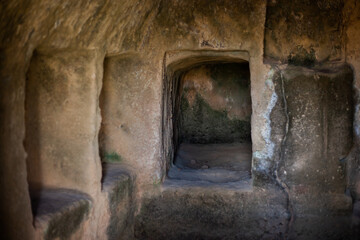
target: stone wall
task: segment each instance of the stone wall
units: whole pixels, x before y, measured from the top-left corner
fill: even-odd
[[[348,191],[354,200],[359,199],[359,96],[359,4],[357,0],[312,1],[250,0],[192,1],[164,0],[135,2],[105,0],[48,2],[19,0],[3,2],[0,7],[0,149],[1,235],[8,239],[33,239],[41,237],[34,227],[28,186],[66,187],[88,193],[93,200],[82,234],[86,239],[107,238],[107,230],[111,220],[111,208],[106,193],[101,190],[101,157],[104,162],[114,160],[130,169],[137,177],[132,188],[135,213],[142,228],[151,232],[154,226],[148,224],[155,217],[146,211],[163,192],[162,183],[174,152],[173,112],[174,104],[171,90],[175,89],[171,82],[178,72],[200,63],[222,60],[235,62],[241,59],[249,62],[252,107],[251,130],[253,149],[251,193],[247,199],[281,193],[281,200],[270,201],[268,209],[286,209],[269,226],[258,228],[262,231],[280,222],[286,226],[280,235],[309,238],[320,222],[326,223],[326,212],[334,216],[327,225],[329,234],[349,225],[347,216],[351,206],[351,198],[343,192]],[[164,193],[170,200],[158,207],[163,210],[175,195]],[[336,225],[338,215],[344,216],[344,225]],[[314,106],[309,113],[303,109],[305,102]],[[288,95],[288,114],[283,111],[284,101]],[[332,125],[335,131],[324,131],[324,124]],[[249,215],[258,217],[255,205],[251,205],[254,211]],[[210,211],[222,204],[208,204]],[[316,187],[309,192],[307,187],[315,183]],[[351,101],[351,85],[356,90]],[[314,213],[313,209],[322,209],[322,213]],[[307,225],[316,226],[309,232]],[[140,231],[138,236],[150,236]],[[338,122],[345,123],[344,127],[338,127]],[[295,94],[305,100],[299,102]],[[306,181],[306,172],[312,174]],[[326,238],[318,232],[317,238]],[[305,224],[308,217],[313,222]],[[190,213],[193,207],[186,205]],[[201,236],[201,232],[189,236]],[[100,131],[100,109],[102,118]],[[302,216],[295,220],[293,215]],[[319,94],[310,95],[313,90]],[[320,105],[328,109],[318,109]],[[304,165],[303,170],[297,164]],[[298,66],[293,68],[286,64]]]
[[[37,190],[44,187],[55,187],[76,189],[89,193],[94,193],[100,189],[101,169],[98,151],[98,133],[100,125],[99,96],[102,83],[103,69],[103,56],[95,51],[75,51],[47,52],[36,52],[33,57],[27,74],[25,115],[26,123],[26,136],[24,144],[27,152],[27,174],[30,189]]]
[[[220,64],[212,63],[214,64],[205,65],[192,69],[183,74],[180,85],[179,94],[179,110],[178,124],[179,134],[180,142],[195,143],[222,143],[251,141],[251,123],[250,125],[251,113],[250,78],[250,73],[247,64]]]
[[[294,64],[311,66],[316,62],[322,62],[338,60],[343,60],[345,54],[343,28],[342,24],[343,18],[342,10],[344,6],[344,0],[320,0],[316,1],[306,0],[296,0],[292,1],[280,0],[270,0],[267,6],[267,15],[265,27],[265,56]]]
[[[359,183],[360,175],[360,171],[359,166],[360,162],[359,153],[360,124],[360,97],[359,93],[360,85],[360,66],[359,62],[360,58],[359,30],[360,22],[359,18],[360,14],[360,4],[356,1],[346,1],[346,4],[344,8],[344,20],[346,28],[346,36],[345,34],[346,42],[346,62],[350,64],[351,68],[353,69],[354,79],[354,93],[355,97],[354,99],[355,103],[354,122],[354,139],[355,143],[351,155],[349,156],[348,167],[348,184],[352,192],[353,196],[357,199],[359,199],[360,187]]]

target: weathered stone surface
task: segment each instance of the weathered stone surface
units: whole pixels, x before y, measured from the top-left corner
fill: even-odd
[[[322,240],[331,239],[352,239],[353,237],[351,227],[351,218],[347,215],[337,215],[332,213],[324,216],[314,215],[310,214],[303,216],[298,217],[291,233],[289,239],[324,239]]]
[[[276,145],[276,179],[287,194],[293,218],[289,235],[292,239],[348,239],[351,235],[351,217],[352,205],[351,198],[345,194],[346,188],[345,166],[348,156],[353,145],[352,135],[353,117],[353,91],[352,87],[353,81],[351,69],[345,65],[334,65],[326,69],[313,69],[291,66],[277,69],[275,80],[275,88],[280,100],[275,107],[271,115],[273,134],[273,140]]]
[[[345,65],[337,68],[317,70],[290,66],[283,70],[277,80],[278,89],[277,94],[281,97],[279,103],[283,109],[282,113],[288,116],[288,130],[286,134],[282,149],[279,154],[280,176],[291,186],[302,184],[311,188],[316,188],[320,191],[328,192],[345,193],[346,183],[344,164],[345,160],[353,145],[352,135],[353,121],[353,92],[352,88],[353,78],[351,69]],[[286,128],[286,124],[282,124],[282,129]]]
[[[268,0],[265,34],[265,56],[292,63],[297,65],[310,66],[319,61],[338,60],[344,58],[344,52],[342,24],[342,11],[344,4],[344,0],[318,0],[314,1],[308,0],[296,0],[292,1],[282,0]]]
[[[102,190],[106,193],[109,205],[110,221],[107,228],[107,239],[133,239],[134,231],[134,219],[135,201],[134,190],[135,192],[134,183],[134,176],[124,165],[120,164],[111,163],[107,163],[103,165],[103,169]]]
[[[110,97],[102,107],[104,138],[100,138],[102,157],[111,156],[134,168],[139,186],[133,193],[141,204],[141,196],[146,195],[138,223],[137,236],[151,236],[158,231],[161,236],[182,237],[198,237],[224,236],[225,232],[214,233],[214,229],[220,229],[223,223],[230,224],[229,215],[245,230],[236,236],[256,239],[260,237],[273,239],[286,226],[292,230],[287,233],[294,238],[345,238],[348,231],[348,212],[351,202],[343,193],[347,187],[353,199],[360,199],[359,154],[359,58],[359,4],[357,0],[312,1],[234,0],[209,1],[201,0],[164,0],[136,2],[132,1],[88,0],[52,2],[44,1],[5,1],[0,4],[0,183],[2,196],[0,200],[0,234],[7,239],[34,239],[36,232],[33,226],[30,200],[27,183],[27,176],[26,151],[31,159],[37,148],[50,154],[51,171],[62,169],[60,175],[47,173],[47,183],[77,189],[91,194],[93,204],[81,236],[85,239],[106,239],[111,215],[107,194],[100,191],[100,162],[96,143],[99,122],[95,118],[100,83],[91,91],[81,92],[81,88],[88,89],[92,73],[100,73],[105,55],[104,91]],[[216,197],[222,199],[219,204],[205,204],[204,208],[199,207],[203,184],[195,192],[191,190],[177,200],[172,190],[166,190],[161,198],[153,192],[152,187],[161,183],[171,162],[177,143],[173,141],[171,85],[169,75],[200,63],[222,60],[236,62],[241,59],[249,62],[252,106],[251,135],[253,144],[252,177],[251,184],[264,187],[266,194],[243,195],[226,200],[221,190]],[[24,110],[32,99],[27,99],[26,76],[38,57],[34,55],[35,48],[41,54],[47,52],[56,66],[55,73],[40,74],[39,81],[48,75],[61,76],[45,87],[51,92],[64,85],[64,94],[75,89],[60,80],[77,78],[82,84],[76,89],[82,93],[66,106],[69,112],[59,111],[51,106],[61,103],[62,95],[47,96],[40,105],[47,107],[49,113],[58,112],[52,116],[44,113],[39,121],[50,122],[59,140],[49,139],[44,146],[54,144],[55,151],[39,147],[24,149],[23,140],[28,146],[29,130],[25,123],[28,114],[36,116],[36,103],[30,112]],[[291,92],[289,107],[292,111],[290,133],[285,148],[286,162],[279,161],[286,121],[282,108],[282,95],[278,88],[279,67],[284,73],[291,69],[276,62],[264,61],[264,56],[296,65],[311,67],[334,60],[349,63],[353,71],[354,83],[349,83],[350,74],[342,79],[344,85],[327,86],[323,82],[328,80],[327,73],[321,72],[318,79],[308,75],[304,81],[285,81],[286,93]],[[334,111],[324,111],[335,118],[326,124],[335,131],[328,131],[328,158],[322,157],[325,142],[317,141],[316,136],[324,133],[316,123],[323,111],[321,89],[329,87],[324,96],[350,85],[355,86],[353,149],[344,161],[347,171],[337,172],[338,158],[349,151],[351,131],[338,131],[336,124],[350,121],[341,104],[330,94],[328,107]],[[183,224],[189,231],[177,224],[174,233],[166,232],[162,226],[152,233],[156,226],[145,219],[160,219],[163,224],[174,224],[165,220],[174,218],[167,212],[170,205],[183,220],[188,213],[200,229],[206,230],[199,234],[188,224]],[[321,106],[302,121],[303,103]],[[279,214],[298,217],[298,221],[287,221],[280,227],[276,224]],[[54,124],[59,120],[73,124],[79,120],[79,128],[63,128]],[[272,193],[272,201],[279,212],[261,206]],[[308,178],[298,167],[292,174],[293,167],[302,162],[311,174]],[[80,63],[86,71],[61,74]],[[245,211],[240,208],[241,202],[258,202]],[[204,222],[195,219],[199,215],[220,217],[218,222],[206,217]],[[268,228],[262,226],[262,212],[270,219]],[[317,97],[305,97],[310,91],[318,92]],[[146,206],[154,206],[160,211],[146,211]],[[54,156],[69,158],[56,162]],[[65,61],[59,61],[55,55],[64,56]],[[329,65],[324,69],[331,72],[334,66]],[[29,169],[29,179],[36,170]],[[73,165],[79,159],[85,164]],[[294,94],[298,94],[304,101],[299,101]],[[235,232],[225,226],[227,233]],[[262,236],[258,229],[266,230]],[[210,222],[213,230],[205,225]],[[317,174],[317,168],[325,169]],[[244,236],[247,227],[251,230]],[[346,96],[339,93],[341,100]],[[345,113],[339,117],[336,112]],[[314,210],[315,216],[309,215]]]
[[[270,189],[266,190],[262,189],[244,190],[228,189],[220,186],[215,189],[211,187],[191,187],[183,187],[161,188],[160,193],[152,198],[145,198],[140,213],[136,219],[135,235],[137,239],[273,239],[280,238],[284,236],[288,216],[286,208],[286,202],[280,190]]]
[[[360,123],[360,92],[359,94],[360,86],[360,19],[360,5],[358,1],[352,0],[347,0],[345,6],[343,13],[346,18],[346,60],[350,65],[354,72],[354,81],[355,101],[354,124],[354,135],[356,143],[351,154],[348,159],[347,167],[348,175],[347,182],[354,198],[356,199],[360,199],[360,159],[359,155]]]
[[[92,204],[90,196],[79,192],[67,189],[43,189],[33,194],[32,201],[33,213],[35,217],[34,222],[40,239],[75,239],[83,236],[83,230],[81,227],[85,221],[86,221]]]
[[[102,75],[102,55],[95,51],[62,51],[60,52],[43,52],[36,53],[29,67],[28,77],[26,88],[26,131],[25,148],[28,154],[27,160],[28,176],[30,191],[40,189],[44,187],[55,187],[75,189],[92,194],[96,193],[100,188],[100,180],[101,176],[100,161],[98,157],[98,144],[97,137],[100,124],[100,114],[98,105]]]
[[[176,97],[179,73],[183,72],[191,67],[210,62],[223,62],[244,63],[244,61],[249,61],[249,53],[245,51],[216,51],[205,50],[201,51],[180,51],[168,52],[165,57],[166,75],[164,79],[163,120],[162,132],[163,132],[163,160],[167,165],[167,170],[173,160],[174,153],[178,144],[177,132],[175,126],[175,119],[174,114],[176,107]],[[252,94],[252,105],[258,107],[253,109],[251,121],[252,130],[251,135],[253,146],[254,158],[255,160],[252,166],[252,172],[255,177],[260,179],[271,171],[270,161],[273,156],[273,145],[270,138],[271,129],[270,124],[270,120],[268,117],[276,101],[272,87],[264,84],[265,80],[272,77],[272,73],[267,70],[263,65],[258,63],[256,56],[250,63],[250,72],[252,72],[250,81]],[[261,89],[261,94],[256,93],[255,89]],[[265,109],[267,114],[262,113]],[[270,99],[270,103],[266,102]]]
[[[251,141],[251,123],[250,125],[251,111],[250,82],[250,73],[247,64],[218,64],[214,63],[198,67],[184,73],[180,81],[179,97],[177,97],[179,108],[177,126],[179,133],[179,142],[194,143],[222,143]]]
[[[200,169],[205,165],[211,168],[222,168],[230,170],[250,171],[251,167],[251,157],[252,153],[251,148],[251,143],[233,143],[231,144],[181,144],[179,147],[175,164],[180,167],[185,168]]]
[[[134,54],[125,54],[117,56],[106,58],[104,64],[104,74],[103,87],[100,99],[100,106],[102,114],[102,124],[99,138],[100,150],[102,157],[108,153],[117,153],[121,158],[121,162],[129,165],[140,171],[137,172],[140,184],[150,184],[160,178],[163,171],[159,166],[160,145],[161,139],[159,130],[160,118],[159,112],[161,95],[159,90],[154,85],[153,78],[159,77],[159,70],[149,66],[150,60],[145,57]],[[147,169],[144,171],[140,170],[141,169]]]
[[[251,143],[234,143],[212,144],[191,144],[181,143],[178,147],[174,162],[167,173],[167,177],[171,179],[194,181],[202,181],[214,183],[222,183],[237,182],[251,179],[251,157],[252,159]]]

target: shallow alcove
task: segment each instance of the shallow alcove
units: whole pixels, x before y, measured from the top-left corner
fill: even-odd
[[[55,237],[66,238],[78,230],[87,218],[92,205],[92,199],[100,185],[101,170],[99,164],[97,141],[99,112],[98,107],[99,83],[102,76],[101,64],[102,60],[101,55],[91,50],[45,50],[41,49],[34,52],[27,74],[25,104],[25,121],[26,131],[24,146],[27,153],[27,177],[35,228],[46,237],[51,234]]]
[[[251,141],[251,115],[252,111],[250,89],[250,78],[249,63],[245,61],[238,62],[224,61],[214,61],[198,64],[175,74],[177,83],[173,114],[174,138],[174,145],[175,153],[173,162],[168,172],[169,179],[215,183],[227,183],[250,179],[251,171],[252,146]]]
[[[104,66],[103,84],[99,98],[99,105],[101,112],[101,125],[98,138],[100,155],[102,164],[102,178],[101,183],[102,193],[105,194],[109,213],[109,222],[106,231],[108,239],[132,239],[132,226],[134,219],[135,206],[134,202],[135,182],[136,176],[133,170],[134,162],[130,160],[127,154],[127,150],[131,148],[127,145],[129,142],[129,132],[127,116],[131,115],[132,111],[128,110],[130,104],[127,101],[126,94],[128,91],[124,88],[129,80],[134,79],[126,75],[132,73],[138,67],[132,64],[139,62],[133,59],[133,55],[125,53],[117,55],[105,57],[103,66]]]

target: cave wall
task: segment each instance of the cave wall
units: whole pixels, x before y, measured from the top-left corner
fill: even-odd
[[[295,188],[300,185],[309,187],[304,188],[316,188],[317,191],[342,193],[346,190],[345,167],[345,161],[353,145],[353,134],[352,130],[353,122],[353,91],[352,87],[353,79],[353,75],[351,69],[346,66],[332,67],[333,72],[324,73],[320,70],[316,70],[310,71],[290,66],[281,72],[281,76],[277,80],[277,84],[280,85],[278,94],[285,101],[286,107],[284,111],[288,118],[288,130],[284,145],[283,154],[283,159],[279,159],[280,164],[284,164],[279,174],[286,179],[287,183]],[[276,114],[274,110],[273,116]]]
[[[223,63],[218,64],[214,63],[200,66],[192,69],[182,75],[181,80],[180,87],[177,99],[179,101],[178,126],[174,127],[179,129],[179,141],[187,143],[225,143],[251,141],[251,107],[250,84],[250,74],[248,64],[239,64],[233,63],[229,64]]]
[[[346,62],[349,63],[353,71],[354,77],[355,110],[354,117],[354,138],[355,142],[354,147],[349,157],[348,166],[347,164],[348,177],[347,179],[349,187],[352,191],[354,198],[359,199],[360,187],[359,181],[360,177],[359,165],[360,163],[359,153],[360,123],[360,101],[359,97],[360,81],[360,45],[359,40],[360,28],[360,5],[358,1],[346,1],[344,9],[344,14],[346,30],[345,36],[346,40],[345,44],[346,52]]]
[[[347,184],[347,164],[351,161],[350,157],[353,144],[353,74],[351,68],[347,65],[340,64],[329,68],[319,68],[310,69],[302,67],[289,65],[283,68],[278,68],[274,82],[276,92],[280,99],[271,114],[273,135],[272,136],[273,142],[277,143],[276,156],[274,160],[277,164],[276,177],[280,183],[285,183],[284,188],[288,194],[292,212],[296,219],[292,227],[291,237],[295,239],[306,237],[305,233],[310,233],[307,237],[312,238],[316,236],[321,239],[332,238],[346,238],[351,235],[350,220],[345,213],[351,211],[352,200],[350,196],[350,190]],[[332,217],[323,217],[328,214]],[[304,224],[309,221],[313,224]],[[341,227],[337,224],[342,221]],[[340,236],[341,231],[344,235]]]
[[[265,14],[265,3],[261,1],[252,2],[244,1],[240,5],[234,1],[223,1],[224,7],[220,9],[216,3],[209,3],[205,1],[194,2],[162,1],[156,9],[151,23],[138,50],[134,50],[118,54],[111,52],[105,61],[104,90],[104,101],[106,101],[106,92],[110,92],[108,100],[114,103],[107,108],[111,109],[108,116],[104,116],[103,128],[106,132],[103,145],[107,152],[117,152],[120,156],[124,156],[124,162],[139,168],[146,168],[146,171],[140,171],[139,183],[146,185],[161,181],[165,177],[167,160],[163,160],[166,154],[162,153],[162,142],[172,143],[172,138],[166,139],[169,135],[163,132],[161,124],[162,112],[162,96],[164,92],[163,72],[168,60],[164,59],[165,55],[175,61],[175,57],[181,59],[180,50],[190,49],[195,50],[211,50],[220,49],[224,50],[235,49],[250,52],[252,64],[250,68],[257,69],[252,76],[254,80],[251,84],[260,84],[264,79],[266,68],[262,62],[262,46],[263,26]],[[262,138],[261,128],[255,128],[252,134],[257,140],[255,149],[263,149],[265,144]],[[266,109],[267,96],[255,94],[253,101],[258,102],[259,113],[254,113],[261,115],[261,108]],[[218,16],[228,28],[212,20],[212,16]],[[238,14],[245,9],[253,14],[248,17]],[[257,118],[253,118],[258,125],[262,126],[262,121]],[[185,10],[189,8],[195,9],[191,14]],[[203,31],[204,23],[209,30]],[[223,46],[217,45],[220,39]],[[194,54],[190,53],[189,58]]]
[[[102,54],[95,51],[78,51],[47,52],[36,52],[33,57],[27,74],[26,89],[26,136],[24,144],[27,152],[27,175],[30,189],[36,190],[46,187],[55,187],[76,189],[89,193],[95,192],[99,189],[101,174],[97,137],[100,125],[99,97],[103,72],[102,66],[103,60]]]
[[[311,66],[316,62],[339,60],[343,60],[345,55],[344,38],[343,14],[344,0],[332,0],[328,1],[324,0],[313,1],[309,0],[297,0],[293,1],[279,0],[268,1],[267,10],[267,15],[265,27],[265,48],[264,52],[267,57],[289,62],[294,64]]]
[[[103,101],[110,103],[101,108],[103,118],[100,142],[102,151],[117,154],[133,169],[137,177],[136,197],[140,199],[143,194],[155,194],[166,173],[166,153],[164,143],[170,144],[171,138],[163,140],[169,136],[162,126],[164,84],[163,79],[166,66],[178,59],[186,59],[181,51],[190,50],[243,51],[248,52],[251,76],[252,117],[253,167],[254,186],[263,187],[274,180],[277,167],[276,163],[284,128],[272,128],[271,114],[281,96],[276,90],[278,75],[287,63],[308,67],[332,61],[349,64],[353,70],[355,93],[354,106],[354,144],[346,164],[346,184],[341,180],[336,192],[340,199],[335,206],[345,203],[344,212],[348,210],[348,199],[341,194],[345,185],[350,188],[353,196],[358,197],[360,192],[359,177],[359,102],[358,93],[360,77],[359,16],[360,5],[357,0],[311,1],[251,1],[245,0],[199,1],[144,1],[140,3],[132,1],[67,1],[58,2],[20,1],[3,1],[0,7],[0,74],[1,81],[0,94],[0,145],[1,166],[0,170],[1,202],[1,234],[9,239],[33,239],[37,236],[33,225],[27,178],[26,153],[23,143],[26,131],[25,126],[26,78],[35,50],[47,52],[72,52],[74,57],[78,56],[77,51],[96,51],[103,58],[98,61],[104,63],[104,76]],[[92,197],[95,201],[93,207],[96,211],[90,211],[85,233],[89,240],[105,236],[109,217],[100,210],[108,205],[106,198],[99,192],[93,192]],[[97,121],[90,122],[81,115],[80,124],[94,132],[89,138],[96,137]],[[94,155],[85,162],[93,164],[98,161],[96,144],[90,144],[89,151]],[[96,72],[96,66],[90,66],[94,59],[81,59],[81,65],[89,66],[90,72]],[[101,90],[101,83],[92,90],[92,100]],[[72,60],[70,56],[68,60],[59,65],[71,68]],[[79,168],[70,168],[69,176],[76,176]],[[279,113],[278,118],[286,122],[285,115]],[[86,191],[86,187],[78,185],[80,190]],[[281,176],[288,185],[292,182]],[[327,195],[320,199],[329,199],[332,195]],[[65,133],[59,132],[59,136],[67,137]],[[85,158],[86,153],[81,153],[81,158]]]
[[[152,62],[147,58],[138,54],[132,53],[106,57],[104,65],[104,85],[101,95],[102,126],[99,141],[103,159],[106,154],[116,153],[119,157],[119,161],[132,167],[138,171],[140,169],[147,169],[141,173],[136,172],[141,175],[140,180],[143,184],[148,184],[158,180],[161,173],[161,169],[159,169],[159,154],[160,150],[157,146],[160,144],[161,138],[157,121],[160,121],[159,107],[161,96],[159,86],[156,87],[155,79],[161,76],[159,70],[161,65],[152,65]]]

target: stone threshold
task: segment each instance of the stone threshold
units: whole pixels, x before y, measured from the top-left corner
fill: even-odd
[[[164,190],[171,189],[181,189],[194,190],[199,189],[215,191],[220,191],[218,192],[227,191],[236,191],[245,192],[252,191],[253,189],[253,180],[251,179],[244,180],[240,181],[221,183],[214,183],[206,181],[195,181],[189,180],[171,179],[167,178],[162,185],[162,189]]]

